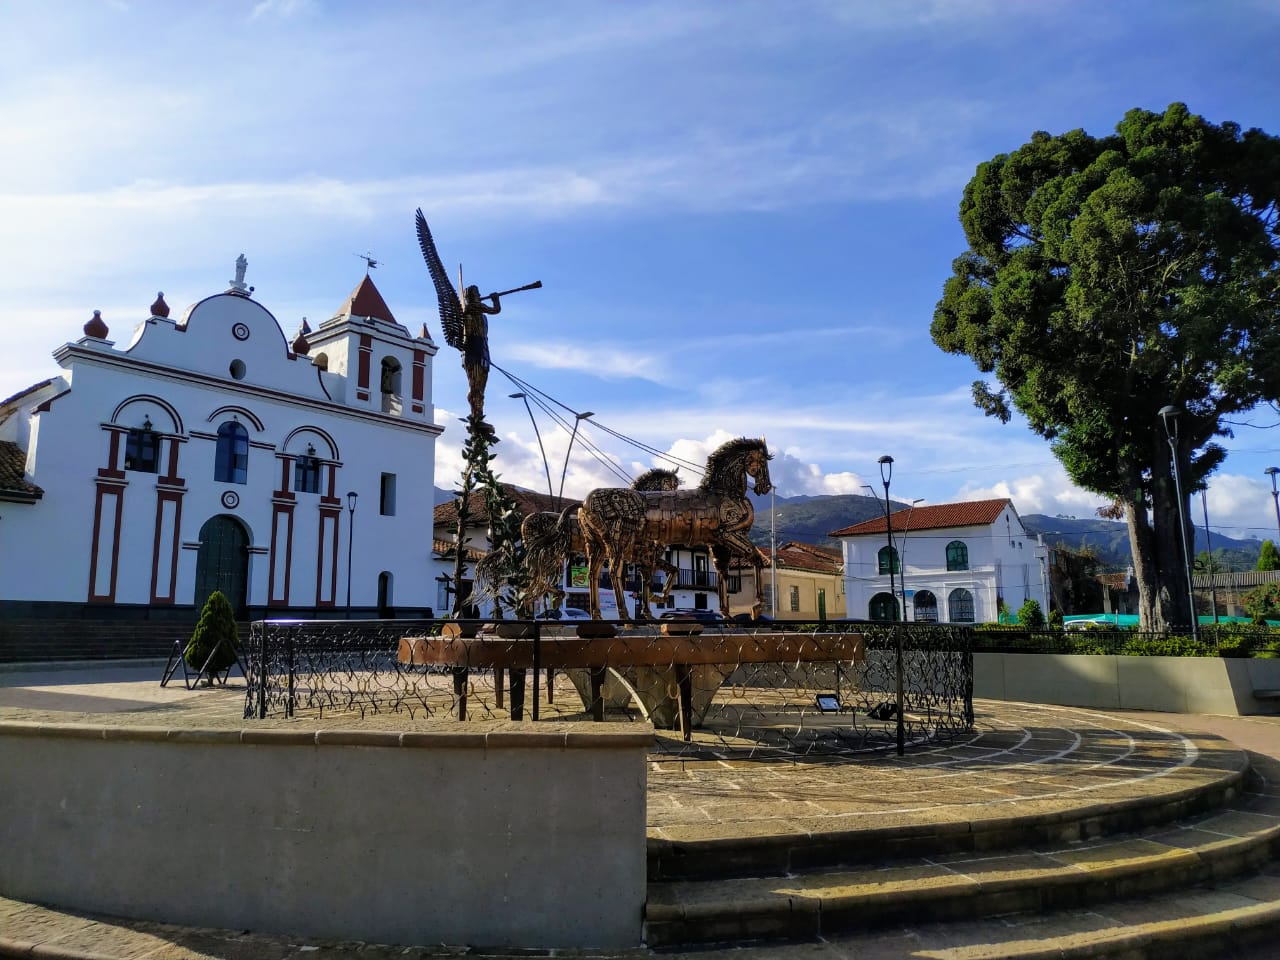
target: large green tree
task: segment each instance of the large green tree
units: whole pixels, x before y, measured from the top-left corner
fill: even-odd
[[[1110,136],[1095,137],[1078,130],[1055,136],[1040,131],[1016,151],[981,164],[965,189],[959,214],[970,248],[956,260],[931,324],[934,343],[947,352],[967,355],[993,379],[974,382],[974,400],[987,413],[1007,423],[1014,408],[1047,440],[1074,483],[1111,498],[1128,523],[1144,628],[1159,629],[1188,620],[1187,584],[1169,441],[1159,411],[1168,405],[1184,408],[1176,420],[1176,456],[1185,499],[1222,461],[1227,418],[1280,395],[1280,207],[1280,139],[1230,123],[1214,125],[1175,102],[1163,114],[1131,109]]]

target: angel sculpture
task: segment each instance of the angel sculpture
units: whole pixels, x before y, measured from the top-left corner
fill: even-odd
[[[488,316],[501,312],[500,298],[508,294],[541,287],[541,280],[513,289],[481,296],[477,285],[466,286],[461,296],[455,290],[441,261],[422,209],[416,212],[416,228],[420,246],[438,298],[440,317],[446,343],[461,351],[464,370],[468,381],[468,401],[472,421],[479,430],[484,427],[484,394],[490,364],[488,344]]]

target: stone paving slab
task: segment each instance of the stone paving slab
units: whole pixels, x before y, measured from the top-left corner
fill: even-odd
[[[1238,770],[1241,746],[1280,757],[1280,718],[1219,718],[1091,711],[1049,706],[978,702],[975,734],[963,742],[919,748],[906,756],[871,755],[844,762],[684,761],[655,757],[649,770],[649,831],[651,839],[691,842],[880,829],[913,829],[924,825],[1053,815],[1085,805],[1104,806],[1162,792],[1173,798]],[[365,959],[462,955],[463,947],[400,947],[276,938],[85,916],[0,898],[0,956],[182,960],[198,958],[309,960],[358,956]],[[158,667],[0,673],[0,721],[243,729],[244,684],[189,691],[177,683],[160,689]],[[1038,918],[1008,918],[969,924],[896,929],[852,940],[695,951],[697,957],[742,960],[765,957],[879,960],[922,955],[951,958],[982,956],[977,947],[1025,928],[1033,939],[1046,929]],[[1280,894],[1280,878],[1270,873],[1242,892],[1223,891],[1216,902],[1197,894],[1156,905],[1131,904],[1069,914],[1054,920],[1059,931],[1075,924],[1086,938],[1120,921],[1161,920],[1181,905],[1273,903]],[[354,722],[345,718],[254,721],[258,726],[381,729],[438,729],[456,722],[384,716]],[[1257,830],[1245,815],[1217,824],[1221,832]],[[1260,784],[1272,796],[1280,794],[1280,775]],[[648,956],[640,949],[608,953],[608,957]]]

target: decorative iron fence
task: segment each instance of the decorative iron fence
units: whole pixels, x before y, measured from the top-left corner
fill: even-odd
[[[815,625],[744,625],[584,623],[577,626],[520,621],[496,623],[416,621],[262,621],[253,623],[245,657],[248,683],[244,717],[402,714],[406,716],[466,720],[540,720],[651,721],[657,730],[655,759],[816,757],[888,749],[966,733],[973,725],[971,630],[954,626],[844,622]]]

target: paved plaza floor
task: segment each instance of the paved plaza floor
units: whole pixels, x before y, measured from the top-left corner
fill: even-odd
[[[909,823],[1010,817],[1195,785],[1198,778],[1214,775],[1213,751],[1229,756],[1236,747],[1280,759],[1280,717],[1221,717],[1093,711],[1061,707],[978,701],[975,734],[960,741],[910,750],[906,756],[873,754],[845,760],[781,761],[678,760],[654,755],[648,777],[648,833],[652,842],[712,841],[900,825]],[[370,959],[463,952],[255,936],[245,932],[194,929],[82,915],[0,898],[0,956],[185,960],[193,958],[321,958],[357,956]],[[0,720],[203,727],[243,726],[244,680],[232,679],[226,688],[187,690],[180,681],[160,688],[161,662],[0,671]],[[910,956],[911,930],[896,929],[858,942],[857,953],[839,941],[732,948],[732,956],[745,960],[753,956],[882,958]],[[324,724],[350,725],[352,720],[332,716]],[[1026,921],[999,919],[981,922],[1004,925]],[[717,956],[723,951],[703,949],[698,956]]]

